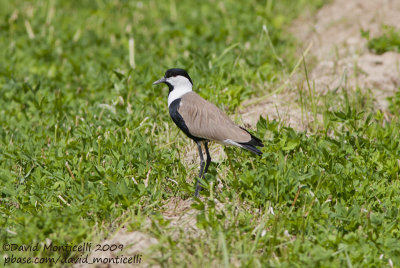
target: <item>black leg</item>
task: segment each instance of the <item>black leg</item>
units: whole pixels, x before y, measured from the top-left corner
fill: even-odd
[[[207,156],[205,168],[203,175],[203,176],[207,173],[209,165],[210,165],[211,161],[211,157],[209,153],[208,146],[208,141],[204,143],[206,154]]]
[[[201,189],[201,186],[199,184],[199,179],[202,178],[204,166],[205,164],[201,147],[201,142],[197,142],[198,150],[199,150],[200,162],[200,167],[199,176],[196,181],[195,194],[195,195],[197,198],[199,194],[199,190]]]

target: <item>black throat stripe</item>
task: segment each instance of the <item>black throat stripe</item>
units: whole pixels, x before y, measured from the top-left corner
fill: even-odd
[[[180,105],[181,99],[182,98],[180,98],[175,100],[170,104],[169,108],[169,112],[171,117],[174,122],[187,136],[195,141],[195,142],[205,140],[205,139],[197,137],[194,136],[190,134],[189,130],[182,116],[180,115],[178,110]]]

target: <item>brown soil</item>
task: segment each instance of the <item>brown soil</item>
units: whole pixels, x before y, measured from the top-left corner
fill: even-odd
[[[321,92],[332,89],[338,85],[342,75],[346,70],[348,79],[347,85],[351,88],[370,89],[374,96],[376,109],[386,110],[388,105],[386,98],[391,95],[400,87],[400,53],[388,52],[382,55],[374,54],[367,49],[367,40],[361,36],[361,30],[369,31],[371,37],[380,36],[383,24],[400,28],[400,0],[337,0],[332,3],[323,7],[316,15],[313,20],[299,21],[294,31],[301,40],[314,42],[312,53],[317,58],[317,63],[311,72],[310,79],[316,83],[317,90]]]
[[[89,255],[88,260],[89,263],[93,263],[95,258],[103,258],[101,259],[110,258],[116,260],[117,256],[119,256],[119,258],[133,256],[131,257],[137,256],[136,259],[140,259],[140,263],[134,264],[128,264],[114,263],[102,264],[97,262],[96,265],[92,264],[83,264],[73,266],[75,267],[131,267],[135,265],[142,267],[149,267],[150,265],[147,260],[148,252],[151,246],[157,244],[158,240],[144,233],[138,231],[130,232],[127,231],[124,225],[120,230],[116,232],[113,236],[106,240],[100,243],[103,246],[120,245],[124,246],[122,252],[118,249],[114,251],[109,250],[99,251],[94,251],[94,248],[92,248],[92,253]]]
[[[274,95],[265,100],[260,102],[255,105],[250,106],[241,111],[242,115],[242,119],[245,126],[255,126],[260,116],[267,117],[271,120],[275,120],[281,122],[286,126],[290,126],[298,130],[305,130],[310,122],[307,122],[301,118],[303,118],[301,108],[296,100],[298,96],[297,94],[297,90],[294,86],[284,90],[284,92],[276,95]],[[246,106],[248,102],[250,102],[253,100],[244,101],[243,105]]]
[[[375,55],[366,48],[367,40],[361,36],[361,30],[369,31],[371,38],[380,35],[383,24],[400,28],[400,1],[396,0],[335,0],[321,8],[314,16],[309,16],[298,19],[290,29],[293,34],[307,46],[312,43],[312,48],[307,56],[308,66],[312,67],[309,75],[310,83],[315,85],[315,89],[318,94],[323,94],[335,88],[341,84],[342,77],[346,75],[347,80],[346,87],[353,89],[370,90],[373,96],[375,108],[385,111],[388,106],[387,97],[392,95],[400,86],[400,53],[388,52],[382,55]],[[299,95],[294,81],[281,93],[258,104],[242,110],[244,122],[253,125],[257,122],[260,115],[282,121],[298,130],[304,130],[312,122],[302,121],[301,110],[299,106]],[[315,66],[310,62],[315,62]]]
[[[173,239],[178,238],[180,232],[184,232],[188,236],[192,235],[197,236],[199,230],[196,226],[196,221],[197,211],[191,207],[193,201],[192,197],[186,200],[182,200],[181,198],[176,197],[172,198],[164,205],[162,214],[163,214],[165,219],[170,221],[169,228],[171,228]]]

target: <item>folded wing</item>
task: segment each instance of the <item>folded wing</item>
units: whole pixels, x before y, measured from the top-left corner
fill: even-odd
[[[179,114],[182,116],[190,132],[193,136],[219,142],[223,142],[229,140],[238,143],[249,143],[252,139],[252,135],[245,130],[238,126],[223,112],[213,104],[205,100],[194,92],[190,92],[182,96],[180,106],[178,109]]]

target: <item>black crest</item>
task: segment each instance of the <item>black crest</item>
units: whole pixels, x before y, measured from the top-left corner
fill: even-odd
[[[168,69],[165,74],[165,78],[173,77],[176,76],[180,75],[186,77],[191,83],[193,86],[193,83],[190,77],[187,72],[183,69],[177,68],[171,68],[173,69]]]

